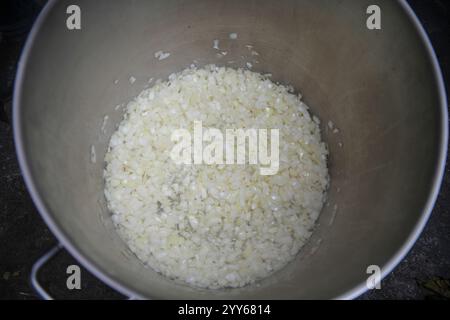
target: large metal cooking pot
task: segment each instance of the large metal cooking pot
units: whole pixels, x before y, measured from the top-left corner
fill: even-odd
[[[82,264],[109,285],[127,295],[148,298],[354,298],[366,290],[367,266],[381,266],[383,276],[390,272],[408,252],[427,221],[439,190],[447,148],[447,117],[446,100],[441,73],[431,45],[417,19],[405,1],[380,0],[382,30],[369,30],[366,25],[367,9],[373,0],[332,1],[328,0],[227,0],[159,1],[64,0],[49,2],[38,19],[30,35],[20,62],[14,97],[14,130],[19,161],[29,190],[43,218],[61,242]],[[147,268],[130,252],[114,230],[103,196],[102,161],[111,134],[122,115],[114,106],[128,101],[146,86],[149,77],[163,78],[188,66],[195,60],[201,65],[212,63],[223,65],[234,59],[234,67],[244,66],[249,51],[244,45],[252,45],[260,54],[253,70],[273,73],[274,80],[292,85],[301,92],[314,113],[321,118],[324,138],[329,146],[331,183],[328,203],[321,214],[318,227],[309,243],[294,262],[281,271],[255,285],[237,289],[213,291],[195,289],[175,283]],[[81,8],[81,30],[70,30],[66,27],[67,7],[75,3]],[[219,60],[213,47],[213,39],[218,39],[229,55]],[[111,118],[105,135],[99,131],[104,114]],[[153,56],[159,49],[172,54],[161,62]],[[90,160],[90,145],[95,145],[98,161],[93,164]],[[330,119],[341,131],[337,134],[331,133],[326,127]],[[228,35],[233,32],[239,39],[230,42]],[[130,75],[138,79],[132,86],[128,80]]]

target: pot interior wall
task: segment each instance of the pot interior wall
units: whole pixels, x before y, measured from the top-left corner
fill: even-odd
[[[406,241],[418,220],[429,195],[438,158],[440,124],[438,94],[429,58],[412,23],[396,1],[378,1],[382,11],[382,31],[371,31],[366,28],[366,9],[372,2],[365,0],[330,1],[286,0],[282,1],[254,0],[139,1],[79,0],[83,29],[70,31],[66,27],[66,8],[72,2],[60,1],[53,5],[34,40],[25,68],[20,97],[20,125],[27,162],[37,191],[49,213],[50,218],[79,252],[105,274],[137,293],[152,298],[333,298],[366,281],[366,267],[373,264],[384,266]],[[115,232],[104,202],[102,173],[104,156],[109,138],[123,113],[114,106],[127,102],[145,87],[149,78],[163,78],[188,66],[195,60],[199,66],[211,63],[241,68],[250,60],[255,71],[273,74],[273,80],[292,85],[302,93],[311,110],[322,120],[323,137],[329,146],[331,183],[328,204],[324,207],[316,233],[296,260],[283,270],[256,285],[240,289],[213,291],[193,289],[173,282],[144,267],[127,248]],[[219,59],[213,45],[213,39],[220,39],[220,49],[229,53]],[[159,49],[172,54],[161,62],[153,56]],[[90,145],[96,146],[97,163],[90,163]],[[326,127],[330,120],[341,130],[336,135]],[[104,115],[109,116],[105,135],[100,130]],[[255,58],[245,45],[251,45],[260,55]],[[238,40],[228,39],[231,32],[238,33]],[[132,86],[128,80],[131,75],[137,79]]]

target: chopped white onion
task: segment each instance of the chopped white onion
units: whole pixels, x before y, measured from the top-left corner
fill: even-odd
[[[275,84],[265,76],[248,70],[211,66],[200,69],[187,69],[171,76],[168,82],[157,81],[152,88],[145,90],[127,105],[125,117],[111,138],[108,152],[105,157],[105,195],[117,230],[133,252],[147,265],[170,278],[198,287],[208,288],[239,287],[252,283],[280,269],[293,259],[310,236],[323,204],[328,183],[328,174],[326,162],[327,148],[322,141],[317,118],[313,119],[304,103],[284,86]],[[261,176],[256,165],[176,165],[170,158],[170,151],[175,143],[169,138],[175,129],[184,128],[191,131],[196,120],[203,120],[203,126],[216,128],[220,130],[241,128],[280,129],[280,165],[278,173],[273,176]]]

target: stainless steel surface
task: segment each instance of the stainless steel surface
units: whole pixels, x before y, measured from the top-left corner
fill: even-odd
[[[51,1],[39,18],[27,44],[19,68],[15,91],[14,118],[16,145],[22,170],[32,197],[48,225],[73,255],[105,282],[129,296],[157,298],[352,298],[365,291],[366,267],[373,264],[382,266],[384,275],[396,265],[412,245],[426,222],[437,194],[442,175],[447,145],[447,112],[442,78],[431,46],[413,14],[403,1],[377,1],[382,8],[382,31],[370,31],[365,27],[366,9],[372,3],[368,0],[322,1],[291,0],[275,1],[180,1],[102,1],[76,1],[82,11],[82,31],[68,31],[65,26],[67,1]],[[102,194],[102,161],[113,125],[108,126],[106,135],[99,133],[103,117],[108,114],[113,124],[122,118],[114,106],[129,100],[145,86],[149,77],[164,78],[197,60],[202,65],[209,63],[224,64],[231,59],[238,62],[232,66],[246,65],[242,55],[248,56],[247,44],[253,45],[260,54],[253,70],[272,73],[276,81],[291,84],[301,92],[314,113],[322,119],[324,138],[329,145],[331,155],[329,164],[332,181],[329,193],[329,204],[322,212],[319,225],[312,239],[295,261],[282,271],[256,285],[239,289],[215,291],[193,289],[173,282],[144,267],[129,251],[114,231]],[[221,39],[221,49],[229,52],[225,58],[218,59],[212,45],[213,39]],[[158,49],[172,53],[168,59],[159,62],[153,55]],[[92,165],[89,154],[91,143],[96,146],[98,162]],[[330,119],[341,131],[333,135],[325,126]],[[230,32],[238,33],[237,41],[227,40]],[[127,80],[132,74],[137,80],[133,86]],[[336,208],[337,213],[333,225],[329,223]]]

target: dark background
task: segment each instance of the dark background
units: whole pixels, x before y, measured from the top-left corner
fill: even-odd
[[[33,263],[58,241],[55,238],[43,222],[27,192],[16,158],[11,125],[11,96],[17,62],[24,42],[35,17],[46,0],[0,0],[0,299],[38,299],[37,295],[30,286],[29,277]],[[424,231],[410,253],[381,284],[382,289],[370,291],[359,299],[450,299],[450,215],[449,210],[450,172],[447,166],[441,191],[430,219]],[[69,291],[66,287],[66,269],[68,265],[79,264],[65,251],[61,251],[42,271],[40,278],[43,285],[55,298],[74,299],[86,299],[90,298],[109,299],[124,298],[122,296],[82,269],[82,290]],[[439,59],[445,80],[450,79],[450,0],[408,0],[410,4],[423,24],[432,42]],[[448,91],[448,80],[446,86]]]

